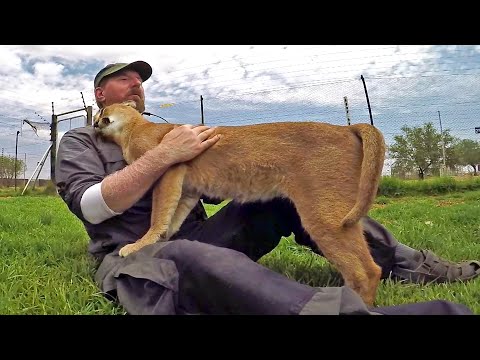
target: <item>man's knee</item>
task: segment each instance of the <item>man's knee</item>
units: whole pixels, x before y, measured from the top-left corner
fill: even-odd
[[[197,264],[207,258],[212,258],[214,259],[219,257],[226,252],[233,252],[237,253],[236,251],[201,242],[195,240],[177,239],[169,242],[168,246],[165,246],[160,257],[175,261],[174,262],[178,265],[179,263],[190,264]]]
[[[165,257],[166,254],[168,259],[174,260],[177,258],[186,258],[195,257],[197,252],[199,252],[198,247],[198,243],[199,242],[185,239],[174,239],[176,240],[169,241],[167,245],[162,249],[161,253],[161,257]]]
[[[388,277],[395,263],[395,251],[398,241],[379,223],[368,217],[361,218],[361,222],[364,232],[364,234],[368,244],[370,252],[374,260],[382,269],[382,278]]]
[[[430,300],[432,301],[427,301],[415,303],[410,303],[391,306],[379,307],[373,309],[373,311],[386,315],[474,315],[473,311],[463,304],[456,303],[445,300]]]
[[[446,300],[434,300],[429,303],[433,315],[437,314],[441,315],[445,314],[446,315],[471,315],[473,314],[472,310],[463,304],[456,303]]]

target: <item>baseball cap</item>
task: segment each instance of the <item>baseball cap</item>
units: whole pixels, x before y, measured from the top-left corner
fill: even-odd
[[[143,81],[146,81],[152,74],[152,68],[147,62],[141,61],[137,61],[129,63],[117,63],[109,64],[99,71],[95,77],[94,82],[94,87],[97,88],[102,79],[117,72],[121,70],[128,69],[134,70],[134,71],[138,72]]]

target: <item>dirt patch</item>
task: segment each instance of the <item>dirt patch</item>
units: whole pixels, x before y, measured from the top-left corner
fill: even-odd
[[[438,200],[436,206],[439,207],[447,207],[455,205],[464,203],[464,201],[462,200]]]
[[[386,204],[373,204],[372,207],[372,209],[381,209],[386,207],[388,205]]]

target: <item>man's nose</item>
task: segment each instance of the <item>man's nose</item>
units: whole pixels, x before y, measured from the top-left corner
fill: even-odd
[[[142,80],[137,78],[132,78],[132,82],[133,86],[136,86],[137,87],[141,85],[142,84]]]

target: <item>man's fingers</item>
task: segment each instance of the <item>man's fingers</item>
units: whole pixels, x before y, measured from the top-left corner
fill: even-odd
[[[197,135],[209,129],[210,129],[210,127],[203,125],[197,125],[199,126],[194,126],[192,129]]]
[[[210,147],[211,146],[217,142],[220,138],[221,136],[218,134],[213,137],[209,139],[202,142],[202,146],[206,148]]]
[[[198,135],[202,140],[207,139],[210,135],[214,133],[215,129],[216,128],[210,128],[206,130],[198,134]]]
[[[198,135],[203,134],[204,138],[206,138],[210,135],[212,134],[212,133],[215,129],[215,127],[212,127],[214,128],[204,125],[200,125],[184,124],[183,127],[190,129],[198,136]],[[208,136],[204,136],[204,135],[208,135]]]

